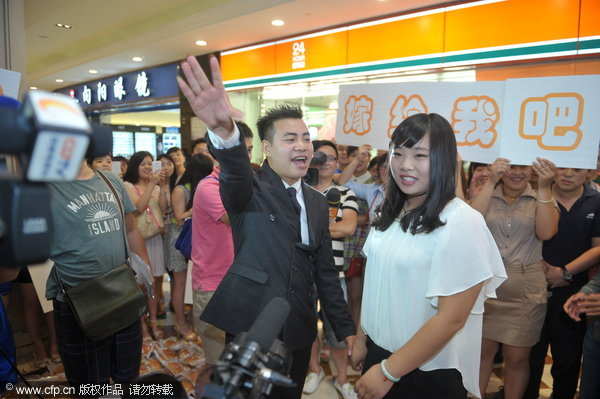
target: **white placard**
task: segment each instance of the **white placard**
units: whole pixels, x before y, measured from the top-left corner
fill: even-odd
[[[455,131],[458,148],[463,160],[490,163],[499,156],[510,159],[512,163],[530,165],[538,156],[550,159],[559,167],[568,167],[592,169],[596,167],[600,137],[600,75],[510,79],[505,82],[413,82],[406,83],[346,85],[340,86],[336,139],[338,143],[353,145],[368,143],[379,149],[386,149],[393,130],[405,118],[418,112],[437,113],[447,118]]]
[[[410,82],[408,83],[347,85],[340,86],[338,118],[336,126],[336,141],[343,144],[356,145],[368,143],[379,149],[387,149],[391,135],[398,124],[411,115],[418,113],[438,113],[447,119],[455,131],[460,153],[465,160],[491,163],[500,153],[499,136],[502,124],[501,120],[504,95],[504,82]]]
[[[0,68],[0,95],[1,95],[17,99],[18,95],[20,82],[21,74],[17,72]]]
[[[45,298],[46,286],[46,282],[54,264],[54,262],[48,259],[46,262],[32,265],[29,265],[28,268],[32,281],[43,311],[45,314],[53,310],[53,303]]]
[[[193,304],[193,296],[192,275],[192,270],[193,264],[192,260],[188,260],[188,264],[186,282],[184,298],[184,303],[187,304]]]
[[[501,148],[501,155],[511,160],[511,164],[522,164],[529,165],[538,156],[550,159],[558,166],[591,169],[596,168],[600,134],[600,75],[575,76],[519,79],[508,80],[506,84],[505,107]]]

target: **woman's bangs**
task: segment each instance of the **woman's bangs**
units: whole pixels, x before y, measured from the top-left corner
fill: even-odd
[[[406,120],[399,125],[395,130],[392,136],[391,141],[391,149],[402,147],[408,148],[412,148],[416,144],[421,141],[426,134],[427,133],[426,126],[422,126],[413,122],[412,118],[410,121]]]
[[[420,141],[421,141],[427,132],[425,130],[400,128],[396,130],[392,136],[392,149],[402,147],[407,148],[411,148]]]

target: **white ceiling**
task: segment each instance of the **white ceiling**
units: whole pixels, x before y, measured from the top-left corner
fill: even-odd
[[[438,0],[167,0],[25,0],[25,17],[27,68],[27,85],[50,90],[128,71],[178,60],[189,54],[199,55],[243,46],[354,22],[430,7],[444,3]],[[284,27],[273,27],[270,22],[276,18],[285,20]],[[56,22],[71,25],[72,30],[55,27]],[[205,40],[208,44],[205,48],[195,45],[196,40]],[[132,62],[132,56],[144,57],[143,62]],[[90,75],[88,69],[98,70],[100,74]],[[64,79],[62,83],[54,82],[57,78]]]

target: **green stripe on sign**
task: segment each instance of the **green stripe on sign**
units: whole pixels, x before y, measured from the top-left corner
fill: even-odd
[[[580,50],[599,49],[600,51],[600,39],[596,39],[592,40],[583,40],[579,42],[579,48]]]
[[[577,44],[574,40],[573,42],[545,45],[534,46],[518,48],[485,51],[473,53],[454,55],[444,57],[444,62],[451,62],[476,60],[492,58],[500,58],[517,56],[549,53],[569,51],[577,51]]]
[[[579,41],[572,41],[563,43],[540,45],[526,47],[496,50],[490,50],[454,55],[430,57],[426,57],[418,59],[393,61],[385,63],[381,63],[357,66],[342,67],[325,71],[309,72],[299,72],[292,75],[279,76],[267,78],[262,78],[250,79],[243,81],[231,83],[224,82],[226,88],[233,88],[247,86],[257,86],[281,82],[288,82],[323,77],[341,76],[346,74],[370,72],[384,72],[391,69],[399,69],[413,67],[425,67],[429,65],[433,65],[445,63],[471,61],[494,58],[503,58],[527,55],[536,55],[550,53],[572,51],[576,51],[578,43],[580,49],[589,49],[600,48],[600,39]]]

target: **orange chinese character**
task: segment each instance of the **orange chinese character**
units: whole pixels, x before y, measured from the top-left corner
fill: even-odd
[[[346,134],[353,132],[357,135],[363,135],[369,132],[371,128],[370,126],[370,122],[372,118],[373,106],[373,99],[367,96],[363,95],[357,98],[352,94],[348,99],[345,105],[345,114],[343,130]]]
[[[423,113],[427,113],[427,107],[420,95],[411,95],[408,99],[403,95],[399,95],[396,99],[390,110],[390,123],[388,127],[388,137],[390,137],[397,126],[408,117],[414,114]]]
[[[461,97],[456,100],[453,108],[451,125],[454,130],[457,143],[458,146],[473,146],[478,145],[483,148],[490,148],[496,141],[498,134],[496,126],[500,118],[499,108],[496,102],[493,98],[486,96],[470,96],[466,97]]]
[[[540,149],[562,151],[568,151],[577,148],[583,136],[580,127],[582,121],[584,102],[583,98],[577,93],[552,93],[542,97],[534,97],[525,99],[521,105],[521,112],[519,126],[519,135],[526,139],[536,139]]]

